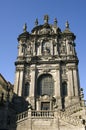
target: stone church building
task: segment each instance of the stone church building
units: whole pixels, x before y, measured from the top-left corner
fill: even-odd
[[[58,26],[56,17],[54,21],[53,25],[49,23],[49,15],[44,15],[44,21],[43,25],[40,25],[37,18],[35,22],[35,25],[30,34],[27,30],[27,25],[25,24],[23,28],[23,33],[18,36],[18,54],[17,58],[15,62],[15,80],[13,89],[13,93],[10,101],[10,88],[8,84],[7,93],[7,100],[4,101],[4,96],[5,95],[1,94],[0,99],[0,130],[86,130],[86,122],[85,124],[86,116],[86,108],[85,101],[83,98],[83,90],[80,86],[79,80],[78,63],[79,62],[76,51],[75,46],[75,41],[76,37],[73,32],[70,31],[68,20],[65,25],[65,29],[63,32]],[[3,83],[0,87],[4,88],[3,87]]]

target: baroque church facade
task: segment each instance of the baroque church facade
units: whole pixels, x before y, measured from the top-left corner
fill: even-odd
[[[3,108],[7,107],[7,113],[5,118],[9,117],[9,120],[5,120],[8,122],[9,121],[8,125],[6,124],[2,126],[4,129],[13,130],[47,130],[45,129],[54,130],[84,130],[86,129],[85,125],[86,125],[85,121],[86,119],[85,106],[85,102],[83,98],[83,92],[82,88],[80,88],[79,78],[78,65],[79,60],[78,59],[75,47],[75,42],[76,36],[70,30],[68,20],[65,25],[65,30],[62,32],[60,28],[58,27],[57,23],[57,19],[55,18],[53,24],[49,24],[49,16],[45,14],[44,19],[44,24],[39,26],[38,19],[36,19],[35,24],[35,25],[30,34],[27,30],[27,25],[25,24],[23,29],[23,33],[18,36],[18,54],[17,58],[15,62],[15,66],[16,68],[15,73],[14,92],[12,101],[8,101],[4,103],[5,105],[1,107],[1,114],[3,109]]]

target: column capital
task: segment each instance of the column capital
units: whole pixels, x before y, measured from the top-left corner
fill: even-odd
[[[23,71],[24,69],[24,67],[16,67],[16,71]]]
[[[73,65],[75,66],[71,65],[73,66],[67,66],[67,69],[72,70],[77,70],[77,66]]]

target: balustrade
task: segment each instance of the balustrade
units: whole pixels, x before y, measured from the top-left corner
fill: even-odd
[[[44,110],[46,111],[31,111],[31,116],[35,118],[38,117],[52,117],[50,118],[54,117],[54,112],[52,111],[48,111]]]
[[[77,103],[73,104],[73,105],[66,108],[64,112],[63,112],[59,110],[55,111],[41,110],[38,111],[34,110],[29,111],[31,110],[29,110],[24,112],[17,115],[17,122],[20,121],[22,121],[27,118],[32,118],[30,119],[36,118],[34,119],[38,118],[40,119],[43,118],[52,118],[56,117],[69,123],[73,125],[81,125],[82,124],[80,120],[81,119],[78,119],[74,117],[70,116],[71,115],[74,113],[79,111],[83,109],[82,108],[80,104],[81,103]]]
[[[24,111],[26,112],[23,112],[17,115],[17,121],[19,120],[26,119],[24,118],[28,117],[28,111]]]
[[[53,118],[54,116],[54,112],[52,111],[48,111],[44,110],[46,111],[43,111],[39,110],[41,111],[32,110],[30,111],[26,111],[21,113],[17,115],[17,121],[20,121],[26,118],[34,118],[32,117],[37,118],[42,118],[46,117],[49,118]],[[31,116],[30,117],[30,115],[31,115]]]
[[[72,105],[65,108],[65,110],[64,114],[67,115],[67,116],[79,111],[82,110],[81,105],[80,107],[80,102],[79,102],[77,103],[76,103]]]

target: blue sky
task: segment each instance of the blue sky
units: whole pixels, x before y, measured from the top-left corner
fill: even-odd
[[[20,33],[22,33],[22,28],[25,22],[26,23],[27,23],[29,33],[31,31],[34,26],[35,19],[38,18],[39,22],[39,24],[43,24],[43,16],[46,14],[48,14],[50,18],[49,22],[52,23],[53,23],[55,17],[56,17],[58,21],[58,26],[61,28],[62,32],[65,28],[65,22],[68,20],[70,24],[70,30],[75,33],[76,37],[75,44],[76,42],[76,48],[79,60],[79,74],[81,87],[85,88],[84,89],[85,97],[86,100],[86,82],[85,77],[86,69],[86,57],[85,59],[86,53],[86,8],[86,0],[0,0],[0,73],[4,76],[6,80],[12,82],[10,83],[14,83],[15,75],[15,67],[14,63],[16,59],[17,55],[17,44],[18,46],[17,38]]]

